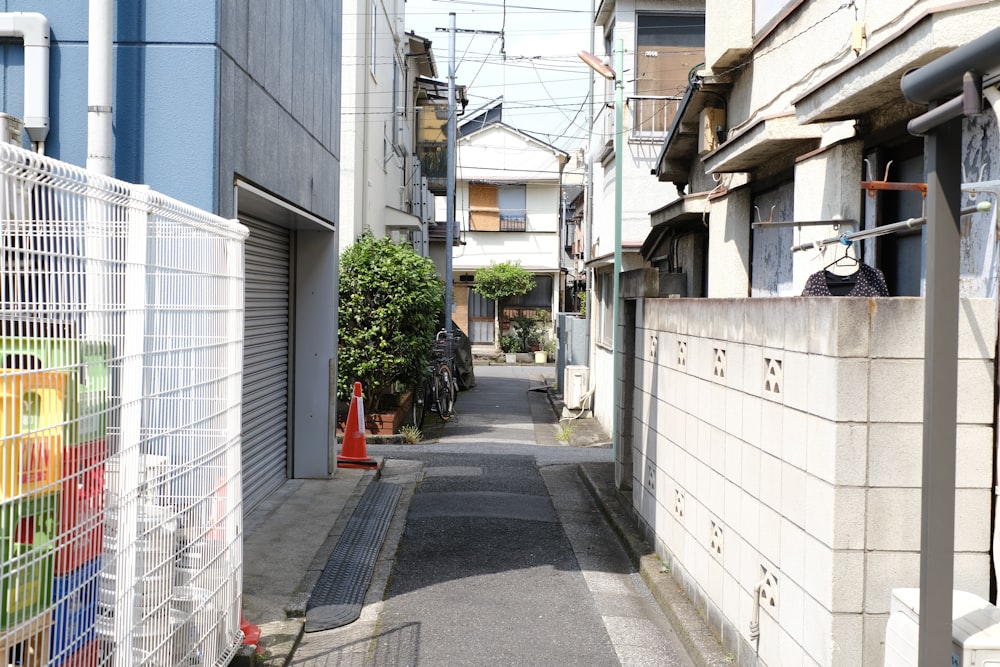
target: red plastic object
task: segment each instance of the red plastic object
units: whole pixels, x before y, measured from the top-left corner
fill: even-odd
[[[244,635],[243,644],[256,646],[256,652],[262,654],[263,650],[260,645],[260,639],[261,631],[259,627],[246,621],[241,611],[240,628]]]
[[[55,570],[57,576],[65,575],[99,556],[102,548],[105,478],[106,440],[98,439],[65,448],[62,459],[63,464],[60,513]]]

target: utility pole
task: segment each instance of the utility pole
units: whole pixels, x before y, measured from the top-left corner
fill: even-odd
[[[446,199],[446,221],[445,280],[445,299],[444,328],[449,335],[452,331],[453,283],[453,254],[454,232],[456,217],[455,207],[456,173],[456,155],[457,115],[455,78],[456,68],[456,59],[455,36],[457,32],[503,35],[502,31],[456,30],[456,16],[453,11],[449,16],[448,116],[447,124]]]
[[[447,150],[446,222],[445,279],[445,302],[444,327],[447,334],[452,334],[453,282],[453,240],[455,219],[456,159],[456,129],[455,46],[456,16],[453,11],[449,16],[449,46],[448,91]]]

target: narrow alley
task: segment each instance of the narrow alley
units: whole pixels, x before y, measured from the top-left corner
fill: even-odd
[[[551,379],[552,367],[477,367],[477,388],[461,393],[453,421],[445,425],[427,424],[424,443],[368,446],[369,455],[385,459],[379,483],[398,484],[403,489],[358,620],[338,628],[304,633],[292,656],[293,665],[693,665],[687,653],[577,474],[578,464],[611,461],[609,446],[582,432],[570,436],[570,447],[556,439],[557,424],[544,391],[532,391]]]

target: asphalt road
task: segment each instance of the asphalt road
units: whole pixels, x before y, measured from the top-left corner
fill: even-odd
[[[577,476],[576,462],[611,460],[607,448],[561,446],[555,439],[556,425],[543,394],[530,389],[545,383],[537,368],[477,367],[478,386],[460,396],[455,419],[436,431],[429,428],[430,442],[419,445],[369,446],[369,454],[388,457],[382,480],[406,485],[397,515],[404,512],[382,551],[389,551],[382,578],[376,575],[363,618],[351,627],[307,635],[292,659],[295,665],[656,665],[689,667],[692,663]]]

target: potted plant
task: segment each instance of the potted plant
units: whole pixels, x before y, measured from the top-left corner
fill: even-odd
[[[555,361],[557,347],[555,338],[550,336],[546,340],[544,345],[544,349],[546,353],[549,362]]]
[[[516,363],[516,355],[521,349],[521,344],[519,338],[513,335],[508,334],[502,336],[500,340],[501,349],[505,354],[505,363],[512,364]]]
[[[520,340],[521,346],[521,350],[527,352],[534,352],[540,349],[541,338],[542,334],[540,324],[542,320],[535,315],[528,315],[522,314],[510,318],[511,327]]]
[[[396,389],[416,386],[423,374],[429,359],[443,304],[444,289],[436,274],[432,260],[418,255],[408,245],[395,243],[390,237],[377,239],[368,231],[341,254],[339,292],[338,397],[344,401],[349,401],[354,381],[360,381],[365,398],[366,423],[374,430],[377,414],[383,411],[401,415],[407,401]],[[389,428],[394,428],[397,420],[393,418]]]

